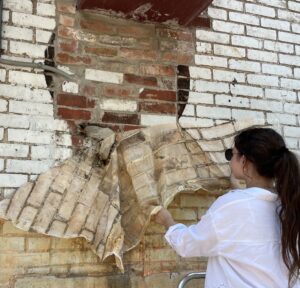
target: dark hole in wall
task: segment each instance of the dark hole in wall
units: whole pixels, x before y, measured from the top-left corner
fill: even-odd
[[[190,76],[189,67],[185,65],[178,65],[177,68],[177,115],[178,119],[181,117],[186,105],[188,101],[190,85]]]
[[[45,57],[45,65],[55,67],[54,57],[55,53],[54,45],[55,35],[53,32],[49,41],[48,46],[45,51],[44,53]],[[54,85],[53,76],[52,74],[47,71],[44,70],[44,73],[47,85],[50,90],[49,91],[53,100],[54,97],[53,86]]]

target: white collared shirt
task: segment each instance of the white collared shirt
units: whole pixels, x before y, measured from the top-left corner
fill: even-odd
[[[217,199],[197,224],[188,227],[182,224],[177,224],[170,227],[165,236],[166,240],[181,257],[194,257],[205,256],[209,257],[204,288],[288,288],[288,272],[281,257],[280,226],[276,209],[279,204],[277,195],[262,188],[253,187],[251,188],[233,190]],[[293,287],[300,288],[300,281]]]

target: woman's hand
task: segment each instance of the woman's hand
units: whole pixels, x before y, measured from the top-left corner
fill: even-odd
[[[173,225],[177,223],[174,221],[172,216],[168,210],[164,208],[163,208],[154,216],[154,220],[155,222],[164,226],[167,228],[168,228]]]

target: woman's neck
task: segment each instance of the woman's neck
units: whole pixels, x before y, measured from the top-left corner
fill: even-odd
[[[261,177],[263,178],[256,178],[256,179],[251,181],[249,180],[247,181],[246,179],[246,186],[247,188],[256,187],[262,188],[267,190],[274,191],[274,184],[272,179],[265,178]]]

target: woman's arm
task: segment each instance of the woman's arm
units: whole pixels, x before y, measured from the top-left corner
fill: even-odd
[[[169,211],[167,209],[163,208],[155,215],[154,222],[155,220],[155,222],[164,226],[168,229],[171,226],[175,225],[176,223],[173,218]]]

